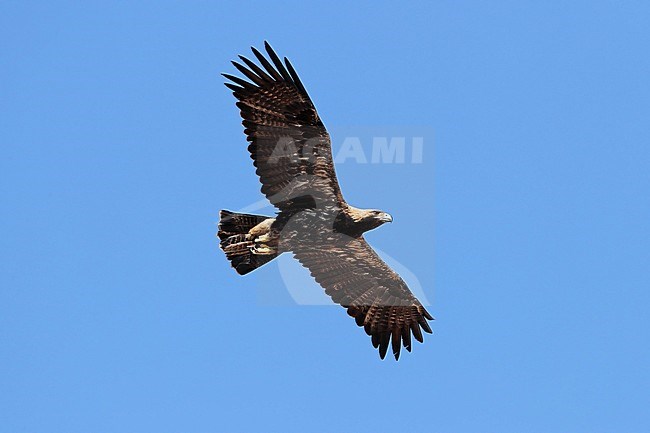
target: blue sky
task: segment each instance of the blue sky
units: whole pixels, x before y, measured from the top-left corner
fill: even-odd
[[[371,431],[636,433],[649,431],[650,185],[650,55],[649,4],[641,1],[501,2],[441,1],[400,6],[378,3],[321,4],[248,2],[226,7],[213,2],[66,3],[4,2],[0,5],[0,130],[0,218],[3,229],[0,257],[0,432],[150,432]],[[340,164],[337,168],[347,200],[360,207],[376,207],[392,212],[395,222],[368,235],[368,241],[414,273],[431,303],[434,333],[398,361],[380,361],[369,340],[339,306],[296,306],[284,285],[276,263],[242,279],[229,269],[214,237],[219,208],[240,209],[261,199],[234,102],[218,73],[232,71],[229,60],[267,39],[293,62],[331,131],[429,128],[422,164]],[[307,281],[304,291],[320,290]]]

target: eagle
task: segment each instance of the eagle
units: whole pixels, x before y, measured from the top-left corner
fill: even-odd
[[[335,171],[330,137],[310,97],[292,65],[286,57],[282,62],[269,43],[265,42],[266,57],[253,46],[252,51],[259,64],[241,55],[232,64],[246,79],[225,73],[221,75],[230,81],[224,84],[234,93],[242,119],[249,152],[262,186],[261,191],[278,210],[275,217],[246,214],[222,210],[217,234],[221,248],[238,274],[245,275],[269,262],[284,252],[292,253],[334,302],[343,306],[371,338],[372,344],[384,360],[390,344],[394,357],[398,361],[402,345],[410,353],[412,346],[411,334],[418,342],[423,342],[422,330],[432,333],[428,321],[434,319],[411,291],[401,277],[384,262],[364,238],[363,234],[393,220],[392,216],[380,210],[354,208],[343,197]]]

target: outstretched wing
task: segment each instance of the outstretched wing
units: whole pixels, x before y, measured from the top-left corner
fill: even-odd
[[[340,191],[334,168],[330,138],[318,115],[315,107],[290,62],[285,57],[284,65],[266,41],[265,47],[272,64],[254,46],[252,50],[262,67],[243,56],[239,56],[245,65],[235,62],[231,62],[249,81],[227,74],[222,74],[233,83],[225,83],[233,92],[240,110],[247,139],[250,143],[248,147],[262,185],[262,191],[271,202],[281,210],[322,207],[343,207],[344,200]]]
[[[307,228],[316,221],[308,210],[294,217],[292,222],[288,223],[282,233],[284,240],[301,264],[310,270],[311,274],[333,300],[347,309],[349,315],[355,318],[357,325],[364,327],[367,334],[371,336],[373,346],[379,349],[380,357],[384,359],[391,339],[393,354],[397,360],[402,346],[411,352],[411,334],[420,342],[424,341],[421,330],[432,333],[427,320],[434,320],[413,294],[405,283],[376,253],[363,237],[350,237],[332,230]]]

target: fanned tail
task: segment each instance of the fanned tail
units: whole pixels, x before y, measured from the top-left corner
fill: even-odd
[[[248,233],[249,231],[260,224],[272,218],[264,216],[234,213],[223,209],[220,213],[220,221],[217,235],[220,240],[220,246],[234,269],[241,275],[247,274],[267,263],[277,256],[277,254],[256,254],[252,251],[255,249],[255,237]]]

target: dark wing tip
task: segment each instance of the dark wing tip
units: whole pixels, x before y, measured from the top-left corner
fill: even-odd
[[[393,329],[392,336],[392,346],[393,354],[395,358],[396,361],[399,360],[401,345],[401,329],[397,327]]]
[[[413,336],[418,342],[423,343],[423,338],[419,324],[416,322],[412,322],[410,325],[412,332]]]
[[[405,325],[402,329],[402,340],[404,348],[409,352],[411,352],[411,336],[410,327],[406,326]]]
[[[225,86],[237,94],[241,93],[244,89],[245,88],[241,87],[235,85],[231,83],[224,83]]]
[[[242,55],[239,55],[240,60],[244,62],[252,71],[264,81],[266,82],[273,81],[273,79],[264,71],[257,65],[254,62]]]
[[[254,83],[259,86],[264,86],[264,79],[258,75],[252,70],[247,68],[241,64],[235,61],[231,61],[232,65],[237,69],[245,76]]]
[[[286,82],[292,82],[292,79],[290,75],[276,53],[267,41],[264,41],[265,48],[275,67]]]
[[[251,50],[262,66],[273,79],[277,81],[281,81],[284,79],[271,64],[261,52],[254,47],[251,47]]]
[[[390,334],[387,332],[385,332],[380,335],[380,340],[379,351],[380,357],[382,360],[385,358],[387,351],[389,343],[390,338]]]
[[[421,326],[423,330],[427,333],[431,334],[433,333],[427,321],[423,319],[421,323]]]
[[[242,87],[243,88],[249,88],[254,86],[253,84],[233,75],[225,73],[220,74],[225,77],[227,79]]]
[[[372,334],[371,339],[372,344],[375,349],[379,348],[380,341],[379,334]]]
[[[308,94],[293,66],[287,57],[284,57],[284,61],[289,73],[292,78],[294,83],[298,89],[305,97],[309,98]]]

